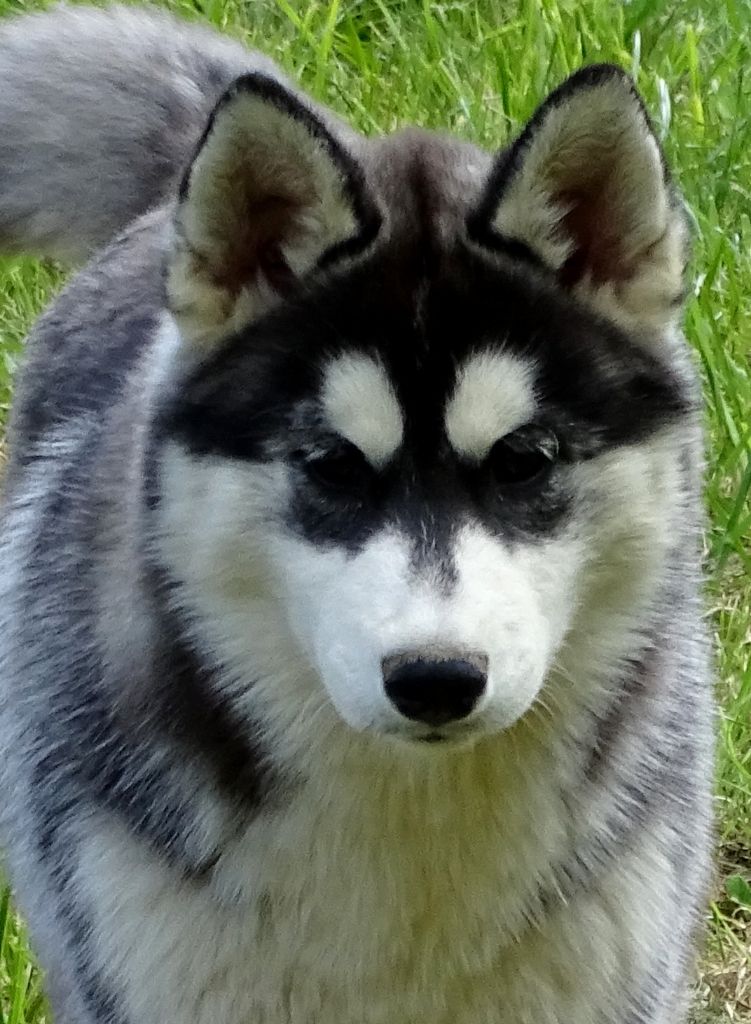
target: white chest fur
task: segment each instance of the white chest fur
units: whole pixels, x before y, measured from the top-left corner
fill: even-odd
[[[210,883],[184,882],[129,837],[104,827],[87,843],[79,877],[95,913],[95,944],[114,986],[125,995],[130,1018],[142,1024],[460,1024],[512,1024],[594,1020],[634,938],[624,926],[623,892],[591,897],[548,918],[542,928],[530,928],[524,915],[539,888],[551,882],[551,865],[565,855],[571,820],[548,770],[528,747],[522,758],[498,757],[491,743],[485,751],[437,763],[424,775],[340,777],[325,791],[314,781],[301,788],[285,807],[256,819],[222,858]]]

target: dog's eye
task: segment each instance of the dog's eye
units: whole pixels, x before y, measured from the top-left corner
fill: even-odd
[[[503,486],[509,486],[541,482],[553,468],[558,455],[558,438],[548,429],[535,425],[528,425],[498,440],[493,446],[486,460],[488,466],[496,482]]]
[[[327,489],[343,491],[358,490],[366,484],[372,473],[370,466],[361,452],[353,445],[345,443],[325,453],[306,458],[304,464],[307,474],[314,482]]]

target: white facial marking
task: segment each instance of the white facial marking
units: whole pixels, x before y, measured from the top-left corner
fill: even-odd
[[[318,548],[304,541],[280,537],[269,548],[272,559],[284,569],[284,603],[299,647],[307,652],[341,717],[355,729],[409,736],[422,729],[406,722],[388,700],[383,683],[382,664],[385,659],[414,652],[458,652],[458,656],[480,656],[488,662],[488,687],[471,720],[451,732],[459,736],[466,725],[473,736],[508,728],[530,707],[542,686],[546,670],[563,637],[571,608],[580,548],[576,539],[564,538],[511,552],[482,527],[477,525],[462,528],[453,549],[458,581],[447,594],[430,577],[414,573],[411,539],[394,531],[377,534],[354,556],[338,550]]]
[[[496,441],[526,423],[533,417],[536,408],[532,365],[503,351],[484,351],[470,357],[459,370],[455,391],[447,405],[445,418],[447,434],[452,445],[460,454],[479,461],[484,459]]]
[[[377,361],[362,353],[352,353],[333,359],[326,369],[322,395],[322,404],[329,423],[334,430],[361,450],[368,460],[377,467],[385,464],[394,454],[403,440],[403,417],[396,395],[384,369]]]
[[[682,515],[675,438],[670,435],[604,454],[571,469],[571,483],[579,496],[574,522],[546,538],[510,546],[483,523],[469,521],[456,533],[452,547],[454,578],[451,586],[413,563],[414,537],[391,525],[374,534],[358,550],[307,541],[289,530],[290,482],[285,462],[245,466],[217,457],[198,459],[176,443],[161,452],[159,524],[155,539],[161,560],[183,582],[179,601],[189,611],[200,647],[224,667],[217,685],[240,719],[263,731],[282,764],[329,756],[339,734],[345,749],[357,732],[412,741],[421,739],[425,728],[404,718],[388,697],[383,681],[383,661],[402,654],[451,651],[487,659],[487,688],[469,717],[446,728],[446,740],[462,745],[507,729],[526,716],[571,700],[596,701],[625,652],[634,649],[675,531],[666,528],[666,509]],[[341,734],[342,720],[352,729]]]

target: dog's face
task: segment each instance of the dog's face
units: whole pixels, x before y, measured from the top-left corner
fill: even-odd
[[[280,88],[252,79],[221,106],[184,186],[169,287],[178,326],[171,334],[176,381],[160,412],[158,551],[193,627],[224,669],[232,701],[251,704],[269,728],[297,727],[334,708],[349,727],[414,743],[461,743],[511,726],[537,702],[564,700],[566,686],[595,686],[592,670],[626,657],[658,582],[682,488],[674,437],[688,408],[685,386],[671,364],[670,325],[680,284],[680,226],[646,117],[626,80],[610,68],[586,74],[548,101],[516,146],[491,165],[485,153],[416,134],[351,153]],[[226,214],[238,198],[249,228]],[[261,198],[243,191],[249,174]]]

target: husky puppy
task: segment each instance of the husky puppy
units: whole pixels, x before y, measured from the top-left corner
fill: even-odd
[[[0,815],[9,871],[47,976],[56,1024],[676,1024],[683,1019],[695,941],[710,868],[711,709],[706,636],[701,622],[698,393],[679,326],[685,255],[684,219],[646,112],[628,76],[610,65],[582,69],[548,97],[511,147],[495,153],[417,130],[366,140],[288,84],[270,62],[208,32],[144,10],[63,8],[6,22],[0,33],[0,238],[5,245],[78,258],[108,241],[35,326],[15,395],[0,542]]]

